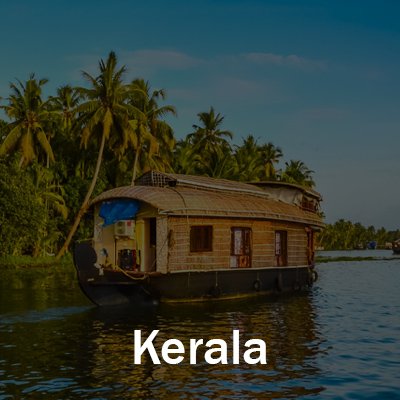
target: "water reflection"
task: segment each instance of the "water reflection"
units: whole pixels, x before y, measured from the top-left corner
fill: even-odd
[[[95,308],[88,304],[79,291],[24,291],[0,290],[0,399],[58,399],[79,398],[86,399],[229,399],[324,398],[398,398],[400,377],[399,328],[400,306],[398,292],[400,273],[399,260],[348,263],[329,263],[318,269],[320,278],[310,294],[234,302],[165,306],[143,310],[131,308]],[[242,343],[251,338],[263,338],[267,344],[268,365],[207,365],[199,352],[197,365],[190,365],[188,361],[174,366],[166,364],[154,365],[148,357],[143,365],[133,365],[133,329],[141,329],[146,336],[154,329],[160,330],[156,348],[165,340],[174,337],[180,339],[187,347],[189,338],[221,338],[229,342],[233,329],[240,329]]]
[[[141,398],[208,398],[213,399],[244,398],[259,399],[297,397],[322,391],[311,378],[319,373],[315,362],[321,338],[315,326],[312,298],[309,294],[276,298],[231,302],[185,305],[165,305],[138,311],[133,308],[94,308],[87,305],[52,308],[41,311],[16,312],[0,315],[0,373],[0,399],[10,395],[20,398],[26,397],[67,398],[75,396],[82,398],[116,398],[120,399]],[[241,334],[240,342],[244,344],[249,338],[262,338],[267,344],[267,365],[247,365],[241,361],[240,365],[208,365],[204,360],[203,353],[199,348],[197,365],[190,365],[188,358],[178,365],[170,365],[161,360],[161,365],[154,365],[148,356],[140,366],[133,363],[133,329],[141,329],[145,338],[154,328],[160,331],[155,342],[156,349],[160,350],[163,342],[172,337],[182,341],[188,352],[189,338],[202,338],[206,341],[213,338],[221,338],[228,342],[230,355],[232,330],[239,329]]]
[[[129,398],[159,398],[175,396],[177,398],[193,398],[196,393],[207,398],[274,398],[299,396],[317,392],[322,389],[305,384],[318,371],[311,361],[318,351],[319,338],[314,325],[314,314],[309,296],[295,296],[272,301],[268,300],[234,303],[204,304],[185,306],[166,306],[156,310],[149,310],[145,313],[137,313],[125,309],[94,309],[89,312],[87,320],[91,321],[90,334],[80,343],[86,350],[86,379],[91,382],[101,382],[102,390],[109,389],[111,396]],[[155,347],[160,350],[162,342],[170,338],[179,338],[187,347],[190,338],[202,338],[206,340],[219,337],[230,343],[233,328],[241,331],[241,344],[251,338],[261,338],[266,341],[268,365],[253,366],[242,363],[238,366],[234,365],[208,365],[199,351],[198,365],[190,365],[188,360],[179,365],[154,365],[148,356],[143,365],[133,365],[133,332],[134,328],[149,333],[154,329],[160,330]]]

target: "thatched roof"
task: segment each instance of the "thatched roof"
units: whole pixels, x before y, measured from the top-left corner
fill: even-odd
[[[321,219],[317,214],[303,210],[299,207],[272,199],[266,194],[264,190],[247,184],[224,180],[216,180],[204,177],[196,177],[195,181],[190,177],[185,177],[188,185],[165,182],[159,186],[130,186],[115,188],[100,195],[93,200],[92,204],[107,200],[118,198],[135,199],[146,203],[156,208],[160,214],[186,216],[232,217],[265,219],[300,222],[318,226],[323,226]],[[173,179],[174,174],[164,174],[165,177]]]

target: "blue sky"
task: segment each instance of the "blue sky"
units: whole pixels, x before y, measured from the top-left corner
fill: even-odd
[[[234,132],[236,144],[251,132],[260,142],[271,141],[283,149],[284,160],[301,159],[314,171],[318,189],[324,197],[323,207],[329,223],[341,218],[389,229],[400,228],[400,53],[400,3],[396,1],[251,0],[179,1],[60,1],[16,1],[0,2],[1,61],[0,66],[0,97],[8,97],[8,84],[16,78],[25,80],[31,72],[50,79],[47,89],[50,95],[62,84],[82,85],[81,70],[95,74],[99,58],[106,58],[110,50],[115,50],[121,63],[128,66],[127,79],[142,77],[150,81],[153,88],[166,88],[169,102],[177,107],[179,117],[170,121],[178,138],[185,136],[197,120],[196,113],[208,110],[211,105],[225,116],[225,128]]]

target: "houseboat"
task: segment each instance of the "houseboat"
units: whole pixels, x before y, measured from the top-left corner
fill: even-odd
[[[315,191],[296,185],[279,182],[258,182],[250,184],[215,178],[165,173],[151,171],[138,178],[134,185],[116,188],[102,193],[91,202],[91,209],[94,214],[94,234],[92,240],[76,244],[74,251],[74,258],[80,285],[84,293],[97,305],[111,305],[124,303],[196,301],[238,298],[246,296],[301,290],[311,286],[317,277],[314,267],[314,234],[324,228],[319,207],[321,196]]]

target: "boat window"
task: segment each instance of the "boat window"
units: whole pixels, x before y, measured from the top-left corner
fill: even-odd
[[[308,198],[305,196],[304,195],[302,200],[301,207],[301,208],[308,211],[315,212],[317,211],[317,204],[316,200],[309,198]]]
[[[245,227],[231,227],[231,245],[230,268],[251,268],[251,228]]]
[[[203,252],[212,251],[212,246],[213,226],[191,226],[190,235],[190,252]]]

